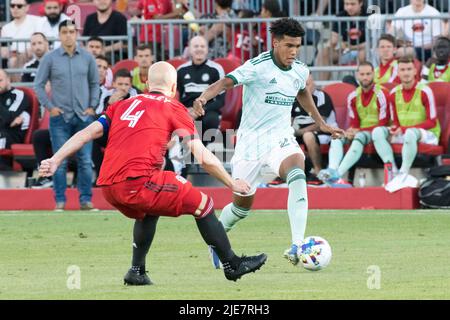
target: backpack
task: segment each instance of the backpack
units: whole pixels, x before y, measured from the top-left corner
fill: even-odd
[[[428,177],[419,187],[419,199],[420,203],[423,208],[434,208],[439,209],[450,208],[450,166],[448,165],[432,168],[429,170]]]

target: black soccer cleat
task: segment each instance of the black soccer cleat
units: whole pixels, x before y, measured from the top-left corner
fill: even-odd
[[[246,257],[246,256],[241,257],[241,261],[238,267],[235,269],[232,268],[229,262],[223,264],[224,271],[225,277],[229,280],[235,281],[239,279],[244,275],[251,272],[254,272],[260,269],[262,265],[264,265],[267,259],[267,255],[263,253],[259,255]]]
[[[124,285],[132,285],[137,286],[148,285],[152,285],[153,283],[147,275],[146,273],[140,274],[137,271],[130,269],[124,277]]]

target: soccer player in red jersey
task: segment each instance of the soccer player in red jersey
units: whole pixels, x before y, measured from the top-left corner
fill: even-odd
[[[214,247],[224,264],[224,272],[227,279],[236,281],[244,274],[258,270],[265,262],[268,257],[264,254],[247,257],[237,257],[233,251],[223,227],[214,214],[212,199],[196,189],[188,181],[172,172],[162,170],[163,161],[167,143],[174,132],[187,144],[194,156],[207,172],[222,182],[234,192],[246,193],[251,189],[245,181],[231,178],[220,162],[202,143],[198,136],[193,122],[184,106],[173,98],[176,94],[177,72],[171,65],[165,62],[158,62],[149,69],[148,84],[149,94],[144,94],[110,105],[105,114],[85,129],[76,134],[51,158],[42,161],[39,173],[42,176],[51,176],[64,159],[77,151],[86,143],[107,134],[108,140],[103,163],[97,183],[101,186],[105,199],[127,217],[135,219],[132,266],[124,278],[125,284],[134,285],[148,285],[153,283],[146,274],[145,259],[153,239],[159,215],[176,217],[186,213],[194,216],[199,230],[206,243]]]

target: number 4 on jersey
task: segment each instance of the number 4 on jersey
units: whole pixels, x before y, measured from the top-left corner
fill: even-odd
[[[128,126],[132,128],[134,128],[138,121],[145,111],[145,110],[138,111],[134,114],[131,113],[135,110],[134,109],[143,101],[138,100],[134,100],[132,104],[129,107],[122,115],[119,119],[126,121],[130,121],[129,125]]]

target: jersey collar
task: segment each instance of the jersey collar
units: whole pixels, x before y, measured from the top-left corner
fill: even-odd
[[[270,52],[271,57],[273,62],[277,67],[283,71],[288,71],[292,69],[292,66],[284,67],[278,64],[274,56],[273,50],[273,48]]]

